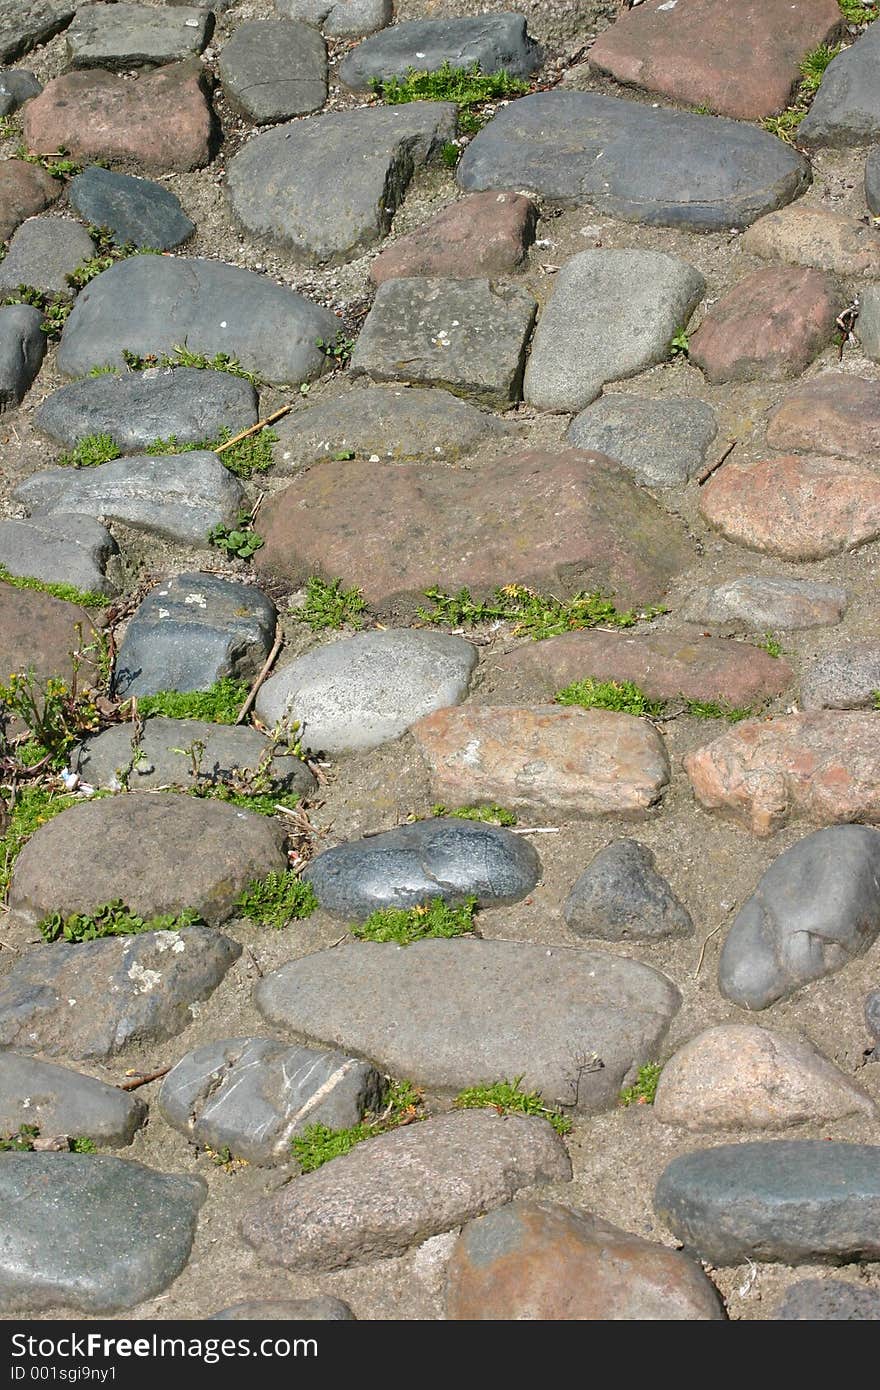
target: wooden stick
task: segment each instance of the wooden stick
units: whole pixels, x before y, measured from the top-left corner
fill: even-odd
[[[291,411],[293,405],[287,404],[252,426],[240,432],[214,450],[218,455],[244,439],[260,431]]]
[[[139,1088],[140,1087],[165,1076],[172,1068],[168,1065],[151,1073],[135,1078],[127,1082],[121,1083],[117,1083],[117,1089],[128,1092]]]
[[[693,974],[695,980],[698,976],[703,964],[708,941],[722,930],[724,924],[722,923],[707,934],[702,944],[696,968]]]
[[[247,715],[263,682],[266,678],[284,642],[284,633],[279,631],[272,648],[261,670],[256,678],[244,703],[241,708],[235,721],[236,725],[240,724]]]
[[[738,440],[734,440],[727,448],[719,459],[714,463],[706,467],[697,477],[697,482],[700,487],[725,463],[737,445]]]

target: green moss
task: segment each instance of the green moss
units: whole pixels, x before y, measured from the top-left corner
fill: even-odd
[[[122,901],[117,899],[97,907],[93,913],[51,914],[38,923],[38,929],[44,940],[50,943],[61,940],[68,943],[77,943],[101,938],[134,934],[151,931],[181,930],[201,922],[200,914],[192,909],[185,909],[178,913],[160,914],[146,919],[134,913]]]
[[[834,45],[820,44],[804,56],[799,65],[799,70],[802,78],[801,87],[801,94],[813,94],[818,90],[825,72],[832,61],[840,53],[842,45],[838,44]]]
[[[631,1086],[622,1090],[620,1094],[620,1102],[624,1107],[634,1104],[653,1104],[662,1068],[660,1064],[650,1063],[642,1066],[638,1069],[636,1082]]]
[[[7,808],[8,819],[5,832],[0,840],[0,896],[5,897],[17,856],[31,835],[55,816],[75,803],[76,798],[38,785],[26,785],[18,788],[12,808]]]
[[[761,121],[763,128],[787,143],[795,143],[798,128],[808,111],[812,100],[819,88],[826,69],[841,50],[841,45],[830,46],[822,43],[804,56],[799,65],[801,80],[794,98],[788,108],[778,115],[768,117]]]
[[[840,10],[847,22],[859,26],[868,24],[874,21],[880,13],[880,7],[873,5],[869,6],[864,4],[859,0],[838,0]]]
[[[453,817],[475,821],[496,824],[502,826],[512,826],[517,824],[517,818],[516,814],[497,804],[491,804],[484,806],[463,806],[455,808],[449,808],[442,804],[435,804],[431,809],[432,816],[439,817]]]
[[[540,594],[522,585],[510,584],[496,589],[488,600],[475,601],[466,587],[452,595],[435,586],[424,593],[433,602],[433,608],[418,608],[417,615],[423,623],[458,628],[500,621],[514,623],[514,634],[528,635],[537,640],[599,625],[626,628],[633,626],[641,619],[648,620],[667,610],[656,605],[640,611],[618,612],[611,599],[597,592],[580,592],[566,600]]]
[[[373,912],[364,922],[351,927],[351,934],[361,939],[382,942],[392,941],[404,946],[425,938],[452,938],[472,932],[474,928],[473,918],[477,907],[477,899],[471,895],[459,907],[451,907],[438,897],[425,904],[406,909],[385,908]]]
[[[85,608],[106,607],[110,601],[107,596],[91,591],[83,591],[70,584],[48,582],[27,576],[14,576],[4,566],[0,564],[0,581],[18,589],[42,592]]]
[[[293,920],[303,920],[318,908],[318,901],[312,885],[289,871],[271,872],[265,879],[252,881],[240,895],[236,903],[236,909],[240,915],[259,924],[281,929]]]
[[[207,690],[191,692],[165,691],[138,698],[138,708],[141,716],[160,715],[176,719],[196,719],[225,724],[234,724],[249,691],[247,683],[227,677],[220,680]]]
[[[301,798],[297,793],[249,792],[232,789],[221,782],[212,782],[190,789],[191,794],[219,799],[256,813],[271,816],[275,815],[279,806],[291,810],[298,806]]]
[[[459,131],[471,135],[481,128],[492,113],[487,104],[498,100],[525,95],[529,90],[529,84],[502,70],[488,74],[483,74],[478,63],[465,68],[454,67],[447,61],[440,69],[430,72],[409,68],[404,78],[374,79],[371,83],[372,88],[386,104],[401,104],[416,101],[448,101],[457,104]]]
[[[754,643],[759,649],[763,650],[772,657],[777,659],[781,656],[783,648],[777,638],[772,633],[766,632],[761,640]]]
[[[587,709],[596,708],[621,712],[640,717],[655,717],[663,712],[664,702],[649,699],[639,686],[629,681],[597,681],[591,677],[570,684],[558,692],[555,698],[557,703],[567,706],[577,706]]]
[[[272,446],[280,437],[268,427],[239,441],[228,448],[222,448],[233,437],[229,428],[223,428],[214,439],[207,439],[191,443],[181,443],[173,436],[158,438],[146,447],[145,452],[151,455],[177,454],[199,450],[215,451],[225,467],[238,476],[246,479],[270,469],[273,464]]]
[[[347,1153],[359,1143],[419,1118],[419,1109],[422,1104],[421,1093],[407,1081],[391,1082],[384,1098],[385,1107],[381,1115],[365,1119],[358,1124],[347,1129],[333,1130],[321,1124],[311,1125],[300,1135],[294,1137],[291,1142],[291,1150],[303,1173],[313,1172],[327,1162]]]
[[[70,1139],[70,1151],[76,1153],[84,1153],[93,1154],[97,1152],[97,1146],[91,1138],[84,1136],[77,1136]]]
[[[519,1114],[540,1116],[546,1119],[561,1136],[567,1133],[572,1129],[572,1120],[557,1106],[547,1106],[538,1091],[524,1092],[521,1088],[523,1076],[519,1076],[511,1080],[465,1089],[456,1098],[454,1103],[457,1108],[491,1108],[502,1114]]]
[[[725,719],[733,723],[753,717],[754,711],[749,707],[735,707],[726,702],[689,700],[685,701],[686,713],[695,718],[702,719]]]
[[[306,583],[306,596],[304,604],[290,613],[294,620],[308,624],[312,632],[330,629],[338,630],[346,626],[358,629],[362,626],[360,615],[367,607],[361,591],[356,585],[345,590],[338,578],[329,583],[316,576],[311,576]]]
[[[96,467],[118,458],[122,452],[110,434],[87,435],[77,443],[72,450],[62,453],[57,460],[58,465],[78,468]]]

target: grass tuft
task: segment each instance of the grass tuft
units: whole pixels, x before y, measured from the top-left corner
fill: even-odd
[[[541,594],[523,585],[509,584],[496,589],[492,597],[483,601],[475,601],[466,587],[452,595],[435,586],[425,591],[425,596],[433,602],[433,608],[419,608],[416,615],[424,623],[458,628],[493,622],[508,622],[514,624],[514,635],[528,635],[537,640],[599,625],[627,628],[641,620],[650,620],[667,609],[655,606],[639,611],[618,612],[610,598],[598,592],[580,592],[566,600]]]
[[[456,808],[448,808],[444,805],[438,803],[431,807],[431,815],[435,817],[454,817],[474,821],[495,824],[501,826],[512,826],[517,824],[517,817],[515,813],[495,803],[484,806],[463,806]]]
[[[318,908],[318,900],[311,883],[298,878],[291,870],[270,873],[265,879],[252,881],[240,895],[236,903],[236,908],[240,915],[262,925],[280,929],[293,920],[303,920]]]
[[[571,1130],[573,1121],[556,1106],[547,1106],[538,1091],[525,1092],[520,1088],[524,1077],[520,1075],[511,1081],[504,1081],[489,1085],[479,1086],[463,1090],[456,1098],[454,1103],[457,1108],[493,1108],[500,1114],[519,1114],[539,1116],[548,1120],[558,1134],[563,1135]]]
[[[247,697],[249,689],[248,684],[225,676],[206,691],[185,692],[173,691],[162,691],[148,696],[138,697],[138,709],[141,716],[160,715],[176,719],[195,719],[224,724],[235,724],[239,710]]]
[[[66,916],[59,912],[47,916],[38,923],[38,930],[46,942],[52,943],[60,940],[70,943],[78,943],[108,937],[136,934],[145,932],[180,930],[202,922],[200,914],[192,909],[185,909],[178,913],[160,914],[146,919],[135,913],[121,900],[117,899],[97,907],[93,913],[76,913]]]
[[[340,1157],[365,1140],[421,1118],[419,1110],[422,1104],[422,1094],[408,1082],[390,1082],[385,1098],[385,1108],[381,1115],[363,1119],[359,1124],[346,1129],[334,1130],[320,1124],[312,1125],[291,1140],[291,1150],[303,1173],[314,1171],[333,1159]]]
[[[577,706],[587,709],[596,708],[626,713],[638,717],[656,717],[664,711],[664,701],[650,700],[639,686],[629,681],[599,681],[589,677],[568,685],[558,692],[555,698],[556,703],[566,706]]]
[[[627,1107],[633,1104],[649,1105],[654,1103],[656,1091],[662,1070],[661,1064],[650,1063],[642,1066],[638,1069],[637,1078],[634,1084],[623,1089],[620,1094],[620,1102],[622,1106]]]
[[[110,434],[85,435],[72,449],[61,454],[57,460],[58,465],[79,468],[95,467],[118,458],[122,452]]]
[[[692,717],[700,719],[724,719],[734,723],[753,717],[754,711],[749,707],[735,707],[724,701],[703,701],[687,699],[685,703],[685,712]]]
[[[362,626],[360,615],[367,606],[359,587],[342,588],[342,580],[338,578],[329,583],[316,576],[311,576],[306,583],[306,596],[304,604],[290,613],[293,619],[307,624],[313,632],[331,629],[337,630],[347,626],[358,629]]]
[[[477,908],[477,898],[471,895],[459,906],[451,907],[438,897],[433,898],[430,902],[407,909],[386,908],[375,911],[363,922],[350,928],[351,934],[357,938],[379,942],[393,942],[405,946],[426,938],[451,938],[470,933],[474,928],[474,915]]]
[[[106,607],[110,601],[107,596],[91,591],[83,591],[70,584],[50,582],[27,576],[14,576],[4,566],[0,564],[0,581],[18,589],[41,592],[85,608]]]

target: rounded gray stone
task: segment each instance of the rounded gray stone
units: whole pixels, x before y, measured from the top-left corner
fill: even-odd
[[[250,382],[227,372],[181,368],[154,368],[119,375],[107,373],[78,380],[51,393],[35,411],[35,422],[42,431],[70,449],[88,435],[109,434],[122,453],[138,453],[162,438],[173,437],[181,446],[215,440],[224,427],[236,433],[257,423],[257,394]]]
[[[374,748],[399,736],[422,716],[464,700],[478,656],[471,642],[448,634],[407,629],[363,632],[349,638],[314,647],[303,656],[276,671],[259,690],[256,707],[258,715],[269,726],[297,721],[301,740],[305,749],[333,754]]]
[[[0,295],[13,295],[20,285],[28,285],[51,295],[73,296],[74,291],[65,277],[95,255],[95,246],[87,232],[76,222],[57,216],[41,216],[25,220],[13,235],[6,257],[0,263]]]
[[[0,414],[20,403],[39,371],[46,349],[46,337],[41,328],[43,313],[26,303],[0,307]]]
[[[107,1156],[67,1153],[3,1153],[0,1157],[0,1305],[8,1312],[68,1308],[91,1314],[107,1314],[130,1308],[162,1291],[181,1273],[190,1255],[199,1210],[208,1192],[202,1178],[160,1173],[136,1162]]]
[[[147,1105],[136,1096],[84,1074],[7,1050],[0,1053],[0,1130],[5,1134],[16,1133],[22,1124],[36,1125],[44,1139],[59,1136],[90,1138],[95,1144],[118,1147],[130,1144],[147,1117]]]
[[[169,250],[183,244],[192,234],[196,226],[183,210],[179,200],[171,190],[154,181],[117,172],[95,165],[91,165],[68,184],[68,197],[73,208],[91,225],[109,229],[116,244],[163,250]]]
[[[57,514],[42,518],[20,519],[12,518],[0,521],[0,562],[11,575],[34,578],[51,583],[69,584],[82,591],[108,595],[116,593],[117,587],[106,575],[107,562],[118,553],[118,546],[104,526],[88,516]]]
[[[13,113],[26,101],[42,92],[42,85],[32,72],[22,69],[7,69],[0,72],[0,117]]]
[[[231,104],[257,125],[273,123],[316,111],[323,106],[327,95],[327,57],[325,43],[316,30],[304,23],[288,20],[257,20],[241,24],[225,44],[220,54],[219,71],[224,92]]]
[[[864,183],[866,200],[869,211],[875,216],[880,215],[880,145],[869,151],[866,161]]]
[[[367,39],[346,56],[339,68],[339,79],[352,90],[369,91],[372,81],[406,77],[408,70],[435,72],[448,62],[454,68],[470,68],[476,63],[485,75],[504,71],[517,78],[529,77],[542,63],[541,49],[526,32],[526,18],[519,13],[498,14],[401,22]]]
[[[727,1145],[693,1152],[673,1160],[660,1176],[654,1196],[655,1213],[689,1249],[716,1266],[738,1265],[748,1260],[789,1264],[876,1260],[880,1254],[880,1147],[823,1140],[779,1140]]]
[[[798,127],[798,142],[808,148],[860,146],[875,142],[880,138],[880,85],[876,79],[880,62],[880,32],[872,25],[850,46],[836,56],[824,71],[820,87],[814,97],[807,115]]]
[[[393,15],[393,0],[338,0],[329,10],[323,24],[324,33],[333,38],[360,37],[382,29],[391,22]],[[287,0],[287,4],[314,4],[316,0]],[[327,0],[317,0],[323,9]]]
[[[841,586],[817,581],[746,575],[716,587],[697,589],[686,603],[684,615],[688,620],[738,631],[794,630],[839,623],[848,605],[848,591]]]
[[[575,447],[595,451],[617,460],[641,482],[649,486],[670,487],[684,484],[704,465],[707,449],[716,436],[718,427],[715,411],[705,402],[670,398],[652,399],[615,393],[602,396],[573,420],[565,439]]]
[[[562,910],[566,923],[578,935],[616,941],[625,940],[654,940],[672,936],[691,936],[694,929],[691,916],[663,877],[655,871],[655,854],[635,840],[623,839],[614,842],[598,853],[576,881]]]
[[[830,650],[811,663],[801,680],[801,707],[806,710],[829,708],[846,709],[873,708],[876,691],[880,691],[880,642],[868,640],[845,647]]]
[[[76,5],[69,0],[5,0],[0,15],[0,62],[8,62],[21,57],[35,47],[45,42],[67,26],[75,13]]]
[[[316,1296],[312,1298],[263,1300],[255,1299],[242,1301],[211,1315],[208,1320],[289,1321],[357,1320],[347,1302],[328,1296]]]
[[[874,361],[880,361],[880,287],[870,284],[860,288],[860,308],[857,323],[857,333],[864,355]]]
[[[840,1280],[802,1279],[789,1288],[778,1305],[774,1320],[880,1320],[880,1291]]]
[[[360,921],[380,907],[411,908],[438,897],[449,903],[460,903],[473,894],[484,907],[519,901],[533,889],[541,874],[540,860],[531,843],[502,828],[452,817],[441,817],[400,826],[393,830],[328,849],[311,860],[303,876],[311,883],[323,908],[336,917]]]
[[[835,971],[867,950],[880,933],[880,832],[870,826],[838,825],[811,833],[777,857],[734,919],[721,952],[718,976],[721,995],[743,1008],[758,1011],[798,990],[803,985]]]
[[[111,8],[102,3],[80,5],[66,35],[67,52],[73,69],[98,67],[113,70],[125,70],[146,65],[162,65],[200,54],[206,45],[214,28],[214,16],[210,9],[178,4],[160,8],[132,3],[114,3]]]

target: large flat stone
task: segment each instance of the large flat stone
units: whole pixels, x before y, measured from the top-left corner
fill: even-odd
[[[21,303],[0,307],[0,414],[20,404],[38,374],[46,349],[46,337],[42,329],[43,314],[31,305]]]
[[[772,266],[746,275],[711,308],[690,340],[690,359],[714,383],[760,380],[778,381],[799,375],[830,341],[844,301],[838,286],[826,273],[808,268]]]
[[[721,230],[744,225],[797,197],[810,184],[810,166],[801,155],[766,132],[731,121],[683,113],[588,92],[555,91],[530,95],[503,108],[471,142],[458,166],[457,180],[465,191],[512,188],[568,205],[590,204],[600,212],[644,223]]]
[[[391,22],[393,9],[392,0],[276,0],[275,10],[286,17],[301,20],[309,24],[323,28],[324,32],[335,37],[360,37],[384,27]]]
[[[417,102],[393,107],[378,106],[314,116],[266,133],[249,142],[229,161],[227,187],[234,214],[250,232],[311,262],[338,264],[362,253],[385,234],[416,168],[425,164],[436,150],[455,133],[455,107],[453,103]],[[327,169],[334,169],[334,179],[328,182]]]
[[[880,1320],[880,1293],[875,1289],[858,1284],[831,1279],[804,1279],[790,1286],[777,1308],[774,1320]]]
[[[566,440],[575,447],[599,452],[617,460],[640,482],[649,487],[671,487],[685,484],[704,464],[707,450],[717,434],[717,418],[712,408],[702,401],[673,398],[654,399],[614,393],[604,395],[579,414],[570,426]]]
[[[65,36],[68,55],[72,68],[105,68],[120,71],[142,66],[167,64],[201,53],[212,33],[214,16],[210,10],[181,4],[159,8],[135,3],[115,3],[108,9],[107,5],[94,3],[79,6]]]
[[[876,694],[880,689],[880,640],[870,639],[829,650],[811,662],[802,675],[800,686],[801,706],[806,710],[829,708],[845,709],[874,708]]]
[[[744,575],[724,584],[695,590],[685,605],[684,616],[697,623],[705,623],[735,632],[748,631],[789,630],[834,625],[841,621],[849,600],[847,590],[840,586],[816,581],[756,575]]]
[[[770,446],[784,452],[805,451],[841,457],[870,460],[880,454],[880,385],[877,381],[838,371],[826,371],[799,384],[771,414],[767,427],[767,441]]]
[[[114,594],[117,586],[106,576],[107,561],[119,551],[113,536],[98,522],[86,516],[57,514],[44,518],[19,519],[11,518],[0,521],[0,562],[11,575],[33,578],[55,584],[69,584],[84,593]]]
[[[410,69],[433,72],[448,64],[455,68],[471,68],[476,63],[485,74],[505,71],[515,77],[528,77],[540,66],[542,55],[539,47],[526,32],[526,20],[522,14],[502,13],[400,22],[367,39],[351,51],[339,66],[339,79],[353,90],[368,91],[373,82],[405,77]]]
[[[33,671],[39,680],[53,675],[69,680],[73,672],[72,653],[84,645],[88,647],[94,643],[98,618],[93,619],[79,606],[44,593],[20,589],[0,582],[0,670],[5,678],[9,673]],[[81,666],[81,674],[86,680],[95,678],[95,669],[90,655],[86,654]]]
[[[603,456],[573,451],[534,451],[484,463],[468,473],[427,465],[380,466],[357,462],[327,462],[262,505],[259,527],[266,543],[255,555],[256,570],[302,584],[313,572],[360,585],[369,603],[382,611],[411,611],[424,601],[424,590],[438,583],[451,593],[466,585],[477,596],[514,581],[561,594],[587,588],[614,593],[618,607],[659,599],[673,575],[689,563],[689,550],[683,528]]]
[[[319,110],[327,97],[327,57],[325,44],[316,30],[303,23],[280,20],[255,20],[238,26],[222,48],[219,61],[219,71],[225,95],[232,105],[258,125],[273,123]]]
[[[92,165],[70,181],[67,194],[72,206],[89,224],[108,228],[117,244],[162,250],[173,249],[188,239],[195,229],[195,225],[183,210],[179,200],[171,190],[153,181],[115,172],[97,165]]]
[[[67,26],[75,13],[76,5],[68,0],[5,0],[3,12],[0,16],[0,62],[9,62],[23,56],[36,46],[45,42]]]
[[[808,148],[861,146],[874,142],[880,137],[880,89],[877,82],[877,67],[880,60],[880,31],[871,24],[854,44],[839,54],[825,70],[820,87],[807,115],[798,128],[798,141]]]
[[[87,1075],[4,1049],[0,1056],[0,1130],[5,1134],[16,1134],[22,1124],[35,1125],[44,1139],[59,1136],[90,1138],[95,1144],[119,1147],[130,1144],[137,1130],[146,1121],[147,1107],[141,1098]]]
[[[221,262],[179,257],[145,256],[124,259],[92,280],[80,294],[64,329],[58,355],[58,368],[67,376],[86,376],[93,366],[124,366],[123,349],[144,357],[171,352],[184,340],[189,351],[211,357],[222,353],[239,359],[244,368],[274,383],[296,383],[321,375],[327,361],[316,340],[335,341],[340,321],[329,311],[263,276]]]
[[[397,239],[384,249],[370,266],[370,277],[377,286],[388,279],[420,275],[462,278],[499,276],[512,273],[524,260],[528,246],[534,238],[537,210],[531,200],[515,193],[489,192],[470,195],[452,203],[414,231]]]
[[[813,267],[849,278],[861,276],[880,277],[880,232],[857,218],[822,207],[795,204],[761,218],[748,229],[743,239],[745,249],[765,259],[780,260],[796,265]]]
[[[259,982],[254,996],[259,1010],[276,1026],[369,1056],[391,1072],[432,1088],[452,1091],[522,1075],[524,1090],[539,1089],[545,1101],[589,1114],[616,1105],[621,1084],[654,1056],[681,1001],[677,988],[664,976],[639,962],[582,948],[554,948],[509,940],[422,940],[407,947],[367,942],[321,951],[285,965]],[[390,1031],[386,1020],[393,1016],[396,1026]]]

